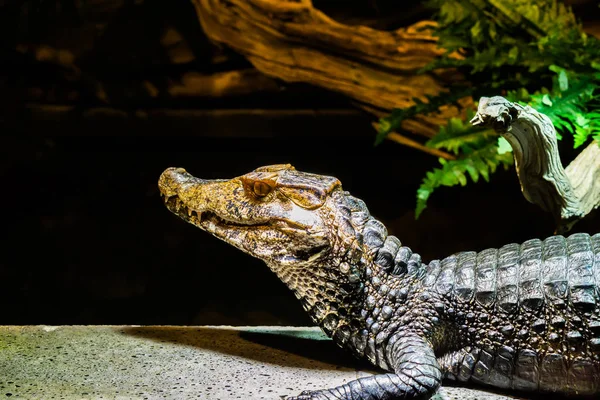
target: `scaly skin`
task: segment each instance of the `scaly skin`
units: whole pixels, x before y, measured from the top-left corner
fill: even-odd
[[[246,175],[229,180],[204,180],[193,177],[182,169],[169,168],[160,176],[159,187],[169,210],[185,220],[265,262],[294,293],[311,317],[337,344],[390,373],[358,379],[336,388],[305,392],[289,400],[324,399],[428,399],[436,392],[443,378],[465,382],[471,381],[500,388],[578,396],[591,396],[600,392],[600,235],[574,234],[567,238],[556,236],[479,252],[463,252],[426,264],[394,236],[388,236],[384,226],[370,215],[364,203],[344,191],[336,178],[299,172],[288,164],[260,168]]]

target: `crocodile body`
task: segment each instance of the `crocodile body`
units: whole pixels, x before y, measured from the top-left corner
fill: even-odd
[[[335,388],[304,392],[290,399],[428,399],[436,392],[443,379],[477,383],[504,389],[528,392],[543,392],[578,397],[597,397],[600,392],[600,234],[577,233],[568,237],[554,236],[477,252],[463,252],[426,263],[395,237],[388,234],[383,224],[370,215],[364,203],[343,190],[337,178],[299,172],[287,164],[260,168],[246,175],[229,180],[201,180],[180,169],[170,168],[161,175],[159,187],[169,209],[183,219],[248,253],[263,260],[294,293],[311,317],[339,346],[389,372],[356,380]]]

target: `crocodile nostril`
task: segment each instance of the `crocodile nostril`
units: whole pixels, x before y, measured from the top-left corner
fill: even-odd
[[[162,194],[168,196],[172,196],[176,194],[178,188],[183,183],[189,180],[190,176],[183,168],[167,168],[161,175],[158,182],[159,189]]]
[[[189,175],[185,169],[172,167],[173,168],[167,168],[161,175],[161,180],[170,181],[168,180],[175,181],[180,181],[184,179],[188,179]]]
[[[172,179],[176,177],[176,176],[180,176],[186,174],[187,174],[187,172],[184,168],[174,167],[170,167],[165,170],[162,174],[162,175],[166,177],[170,177]]]

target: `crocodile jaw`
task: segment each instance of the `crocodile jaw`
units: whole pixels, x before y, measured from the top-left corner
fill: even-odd
[[[261,259],[271,266],[313,263],[329,245],[325,227],[315,210],[305,210],[292,203],[276,204],[262,213],[252,214],[256,207],[248,203],[239,179],[225,180],[205,180],[194,177],[181,168],[168,168],[159,178],[159,189],[167,208],[183,220],[211,234],[253,256]]]
[[[176,195],[169,197],[160,193],[163,198],[167,209],[183,220],[201,229],[214,234],[230,229],[236,229],[266,227],[269,223],[243,223],[234,221],[230,221],[217,215],[216,213],[209,210],[198,210],[191,207],[183,200]]]

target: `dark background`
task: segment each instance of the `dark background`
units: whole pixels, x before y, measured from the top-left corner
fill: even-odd
[[[373,148],[371,135],[341,140],[325,136],[317,139],[299,136],[282,138],[201,138],[186,136],[128,136],[115,127],[113,136],[93,137],[69,136],[2,139],[3,233],[0,272],[2,324],[310,324],[295,298],[262,263],[176,218],[164,208],[155,183],[163,168],[182,165],[195,175],[207,178],[238,176],[260,165],[289,162],[300,169],[337,176],[352,193],[366,201],[372,213],[386,223],[390,231],[428,260],[462,250],[484,248],[551,234],[553,228],[548,216],[523,200],[514,171],[496,173],[490,183],[472,184],[465,188],[442,189],[433,196],[429,207],[418,221],[413,220],[414,196],[421,177],[434,161],[431,157],[392,143]],[[599,224],[597,217],[580,223],[575,230],[592,232]]]
[[[434,194],[420,220],[414,220],[415,192],[424,174],[438,164],[435,157],[390,142],[374,147],[371,117],[355,110],[345,99],[302,85],[285,85],[280,93],[252,94],[220,99],[195,99],[184,104],[168,99],[153,105],[186,111],[182,114],[139,116],[135,110],[148,104],[125,89],[136,79],[119,67],[101,69],[117,89],[113,99],[120,99],[121,115],[83,115],[81,109],[97,105],[84,97],[69,103],[58,88],[50,98],[30,100],[31,87],[50,87],[59,74],[49,66],[21,59],[12,51],[15,41],[2,43],[2,112],[0,116],[0,158],[2,234],[0,241],[0,324],[162,324],[305,325],[311,323],[290,291],[260,262],[174,217],[163,205],[155,183],[166,167],[179,166],[202,178],[230,178],[267,164],[290,163],[302,170],[336,176],[351,193],[367,202],[371,212],[386,224],[389,231],[429,261],[462,250],[479,250],[552,234],[553,224],[549,216],[523,199],[514,170],[496,172],[489,183],[481,182],[462,188],[441,188]],[[599,217],[595,215],[576,225],[574,232],[597,232]],[[568,150],[570,143],[563,143],[566,164],[574,153]],[[143,57],[125,65],[145,65]],[[77,110],[59,108],[62,104],[75,104]],[[159,76],[165,71],[153,68],[149,73]],[[235,65],[244,65],[244,61],[231,56]],[[143,46],[125,43],[135,51]]]

